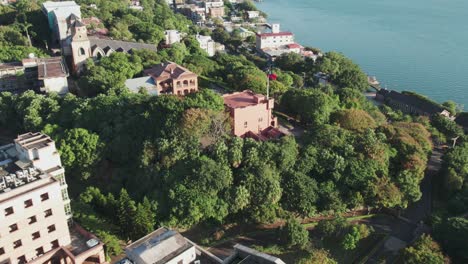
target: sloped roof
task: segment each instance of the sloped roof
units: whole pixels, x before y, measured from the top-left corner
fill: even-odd
[[[129,52],[132,50],[148,49],[149,50],[157,51],[157,49],[156,45],[143,43],[124,41],[108,39],[92,38],[90,38],[90,44],[92,48],[99,47],[104,50],[107,48],[110,48],[116,51],[120,50],[124,52]]]
[[[153,68],[145,70],[144,73],[150,76],[159,81],[171,79],[177,79],[181,77],[190,76],[188,75],[197,76],[196,74],[181,66],[175,63],[171,62],[166,62],[155,66]]]
[[[152,77],[144,76],[146,77],[142,77],[131,79],[127,79],[125,82],[125,86],[131,91],[135,93],[138,93],[140,88],[142,87],[146,89],[150,95],[158,95],[158,92],[154,85],[156,85]]]

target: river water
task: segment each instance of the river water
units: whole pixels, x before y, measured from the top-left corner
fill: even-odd
[[[462,0],[336,0],[266,0],[257,4],[258,8],[267,13],[269,23],[281,23],[281,29],[291,31],[295,34],[296,41],[304,46],[317,47],[324,51],[336,50],[343,53],[361,66],[366,73],[377,77],[383,87],[398,90],[411,90],[425,95],[438,102],[452,100],[464,106],[465,111],[468,110],[468,0]]]

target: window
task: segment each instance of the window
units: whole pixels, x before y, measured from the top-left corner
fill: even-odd
[[[22,246],[22,244],[21,240],[18,240],[13,243],[13,247],[14,249],[18,248]]]
[[[41,199],[41,201],[45,201],[49,199],[49,197],[48,193],[45,193],[40,195]]]
[[[44,254],[44,250],[43,247],[40,247],[36,249],[36,256],[40,256]]]
[[[22,256],[18,258],[18,264],[21,264],[26,263],[26,259],[25,255],[22,255]]]
[[[80,48],[79,51],[79,55],[85,55],[85,51],[84,48]]]
[[[53,210],[49,209],[45,211],[44,212],[46,218],[52,215],[52,211]]]
[[[63,201],[65,201],[69,199],[67,189],[62,189],[61,192]]]
[[[61,174],[60,174],[56,176],[55,175],[55,179],[59,180],[61,186],[65,185],[66,184],[65,179],[65,177],[63,173]],[[98,54],[100,54],[99,52]]]
[[[55,225],[51,225],[47,227],[48,231],[48,233],[54,232],[56,229]]]
[[[32,216],[28,218],[29,220],[29,224],[32,224],[37,222],[37,220],[36,216]]]
[[[66,215],[70,215],[72,214],[71,209],[71,207],[69,203],[67,204],[65,204],[64,207]]]
[[[13,207],[9,207],[5,209],[5,216],[8,216],[14,213]]]
[[[247,122],[244,122],[244,128],[247,128],[248,124]]]
[[[40,232],[39,231],[32,234],[32,240],[36,240],[36,239],[40,238]]]
[[[51,245],[52,249],[58,248],[59,247],[59,243],[58,240],[55,240],[51,242]]]
[[[33,202],[32,199],[28,199],[30,200],[27,200],[24,202],[25,208],[29,208],[29,207],[33,206]]]
[[[0,250],[0,256],[6,253],[5,252],[5,251],[3,247],[1,247]]]
[[[8,227],[10,228],[9,232],[12,233],[18,230],[18,228],[17,224],[13,224]]]

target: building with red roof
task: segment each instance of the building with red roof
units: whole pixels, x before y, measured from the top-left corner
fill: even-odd
[[[167,94],[184,95],[198,91],[198,75],[175,63],[171,62],[164,62],[144,71],[144,77],[129,79],[125,82],[127,88],[134,92],[138,92],[142,88],[146,89],[149,93],[154,95]]]
[[[282,47],[280,46],[285,46],[290,44],[294,44],[294,34],[290,32],[281,32],[280,29],[280,25],[278,24],[272,24],[271,29],[272,27],[272,32],[268,33],[261,33],[257,34],[256,41],[256,48],[260,51],[266,49],[274,49]]]
[[[261,94],[256,94],[249,90],[245,90],[245,91],[228,94],[223,95],[224,103],[225,106],[230,115],[232,124],[233,134],[240,137],[255,135],[261,135],[263,131],[277,127],[277,118],[273,116],[272,112],[274,105],[274,98],[268,98]]]

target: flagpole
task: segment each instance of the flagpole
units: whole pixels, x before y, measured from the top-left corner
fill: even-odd
[[[267,82],[267,93],[266,97],[268,101],[269,98],[269,88],[270,84],[271,70],[271,62],[270,60],[268,67]]]
[[[269,98],[269,92],[270,78],[271,70],[268,71],[267,80],[267,92],[266,97],[268,101]]]

